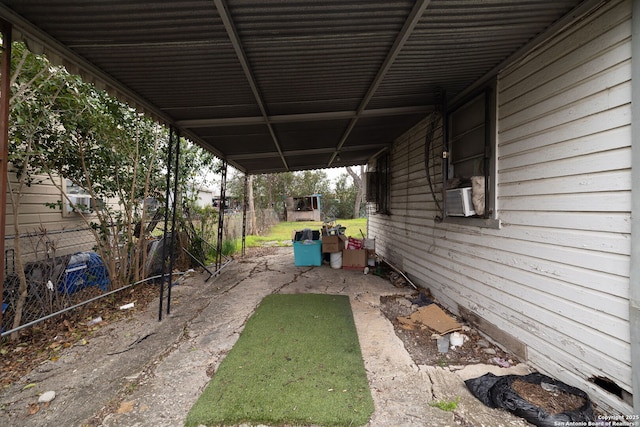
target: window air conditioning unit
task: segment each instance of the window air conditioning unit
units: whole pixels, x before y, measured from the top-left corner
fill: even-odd
[[[67,213],[77,212],[88,213],[93,212],[94,208],[93,200],[90,195],[69,194],[68,197],[70,202],[65,203]]]
[[[468,217],[476,214],[476,213],[473,207],[472,196],[472,187],[466,187],[464,188],[459,188],[446,191],[446,216],[455,216]]]

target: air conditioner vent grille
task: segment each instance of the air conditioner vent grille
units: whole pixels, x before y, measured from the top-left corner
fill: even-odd
[[[461,216],[466,217],[475,215],[476,213],[473,207],[472,198],[472,191],[471,187],[466,187],[464,188],[459,188],[446,191],[446,214],[449,216]]]

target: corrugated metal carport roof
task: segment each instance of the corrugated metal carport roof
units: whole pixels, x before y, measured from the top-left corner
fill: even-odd
[[[75,0],[1,0],[0,17],[14,24],[14,38],[24,40],[34,51],[44,51],[53,59],[165,122],[181,128],[183,134],[240,169],[252,174],[362,164],[433,110],[438,87],[444,90],[449,99],[460,95],[554,25],[559,28],[576,7],[589,7],[577,0],[483,1],[446,0],[420,1],[367,1],[345,0],[322,1],[254,0],[116,0],[99,2]]]

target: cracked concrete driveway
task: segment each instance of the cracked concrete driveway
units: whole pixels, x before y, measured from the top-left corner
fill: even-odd
[[[491,371],[497,375],[529,372],[525,364],[506,369],[485,365],[473,365],[457,369],[415,365],[389,322],[380,311],[380,296],[406,292],[392,286],[387,280],[357,271],[337,270],[328,267],[294,267],[292,248],[275,248],[266,256],[239,258],[224,270],[220,276],[205,283],[205,275],[195,274],[172,289],[172,313],[161,322],[157,322],[158,302],[132,318],[108,325],[85,346],[74,346],[65,350],[57,361],[48,361],[0,394],[0,426],[181,426],[187,414],[221,361],[236,341],[246,321],[263,298],[270,293],[327,293],[349,295],[353,311],[375,407],[369,426],[528,426],[526,422],[505,412],[487,408],[468,392],[462,381]],[[52,389],[58,395],[49,405],[30,415],[29,406],[36,403],[39,394]],[[460,399],[456,411],[446,412],[429,404],[436,401]]]

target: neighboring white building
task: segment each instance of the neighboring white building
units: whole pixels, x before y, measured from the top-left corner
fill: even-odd
[[[638,361],[632,361],[630,307],[630,281],[632,210],[632,38],[632,0],[609,2],[555,34],[504,69],[475,92],[448,105],[447,142],[443,148],[443,125],[439,115],[430,116],[393,143],[391,151],[369,162],[378,177],[377,203],[369,220],[368,236],[376,238],[376,250],[408,273],[414,281],[429,289],[441,302],[539,370],[583,390],[601,407],[632,415],[632,375],[638,375]],[[448,182],[463,186],[471,175],[487,177],[487,213],[481,217],[442,216],[444,172]],[[446,151],[447,167],[443,167],[442,152]]]
[[[218,197],[213,189],[203,187],[196,190],[196,195],[197,197],[195,201],[196,205],[202,208],[214,206],[214,202]]]
[[[285,198],[285,207],[286,221],[321,221],[322,216],[321,195],[319,194],[314,194],[309,196],[289,196]]]

